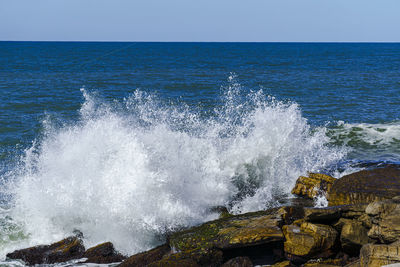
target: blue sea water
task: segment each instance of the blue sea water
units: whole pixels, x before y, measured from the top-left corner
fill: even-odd
[[[128,254],[152,247],[164,232],[178,227],[196,224],[210,218],[209,207],[224,204],[237,213],[278,205],[281,198],[287,197],[297,176],[309,171],[321,171],[337,176],[371,165],[400,162],[400,44],[393,43],[141,43],[39,42],[0,42],[0,160],[2,184],[3,229],[0,242],[1,255],[24,246],[54,241],[78,229],[84,233],[87,245],[112,240],[121,251]]]

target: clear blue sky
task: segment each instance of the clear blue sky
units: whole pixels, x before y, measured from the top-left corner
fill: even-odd
[[[359,41],[363,42],[400,41],[400,0],[232,0],[35,0],[0,0],[0,40],[48,40],[123,41]]]

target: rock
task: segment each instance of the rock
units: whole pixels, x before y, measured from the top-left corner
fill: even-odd
[[[202,267],[199,265],[194,261],[190,259],[169,260],[167,260],[167,259],[165,260],[160,260],[152,263],[148,265],[145,266],[147,267]],[[132,267],[135,267],[133,264]]]
[[[7,258],[12,259],[18,259],[22,260],[29,265],[42,264],[49,264],[68,261],[74,259],[82,258],[83,254],[85,250],[82,240],[76,237],[69,237],[56,243],[49,245],[42,245],[24,249],[14,251],[14,252],[7,254]]]
[[[366,244],[361,248],[360,255],[360,267],[378,267],[389,264],[396,263],[400,262],[400,245],[396,244],[392,244],[388,245],[384,244]]]
[[[286,240],[284,244],[284,249],[289,260],[298,261],[304,260],[310,258],[315,258],[331,256],[333,253],[332,249],[334,248],[336,239],[338,234],[336,230],[330,226],[319,224],[314,224],[307,222],[303,222],[300,226],[292,225],[285,225],[282,229]]]
[[[349,204],[370,203],[374,201],[393,198],[395,196],[400,194],[400,171],[399,167],[389,166],[388,167],[371,170],[365,170],[344,176],[341,178],[336,180],[328,192],[328,196],[329,206],[333,206]]]
[[[289,267],[296,266],[294,265],[289,261],[283,261],[281,262],[276,263],[273,265],[270,266],[272,267]]]
[[[383,243],[391,243],[396,241],[400,239],[400,198],[398,197],[389,200],[377,201],[370,204],[368,206],[366,209],[366,213],[371,217],[372,226],[368,234],[370,238],[377,239]]]
[[[318,223],[329,223],[338,220],[341,216],[341,208],[339,207],[328,207],[324,208],[304,208],[304,217],[306,221]]]
[[[248,257],[238,257],[231,259],[222,265],[221,267],[253,267],[253,263],[251,261]]]
[[[210,212],[214,213],[218,213],[220,219],[229,217],[233,216],[233,215],[229,213],[228,209],[224,206],[215,206],[210,209]]]
[[[154,262],[161,260],[166,254],[170,253],[170,248],[168,245],[164,244],[148,251],[137,254],[130,257],[126,259],[120,264],[118,266],[124,267],[145,266],[146,266]]]
[[[110,263],[120,262],[124,260],[126,258],[115,250],[113,245],[111,242],[107,242],[98,245],[94,247],[90,248],[84,253],[83,257],[88,258],[86,261],[88,263],[97,263],[101,264]]]
[[[313,260],[309,261],[302,266],[305,267],[330,267],[343,266],[343,263],[341,259],[331,259],[323,260],[319,259],[317,260]]]
[[[297,179],[295,186],[292,190],[292,194],[294,194],[308,198],[312,199],[319,195],[322,192],[327,192],[335,181],[336,179],[328,175],[322,174],[312,173],[308,173],[309,177],[301,176]]]
[[[213,249],[198,249],[187,251],[180,252],[173,254],[164,256],[161,260],[152,263],[147,266],[180,266],[180,264],[192,264],[186,266],[220,266],[223,260],[223,254],[221,250],[216,249],[212,248]]]
[[[234,216],[227,218],[215,220],[190,229],[172,234],[169,239],[170,245],[174,250],[181,251],[197,249],[215,248],[226,249],[264,244],[280,241],[283,242],[283,235],[280,226],[283,222],[283,216],[287,213],[284,207],[280,209],[272,209],[265,211],[249,213]]]
[[[358,256],[361,248],[365,244],[366,244],[370,241],[368,235],[368,229],[363,226],[362,223],[354,220],[345,222],[343,226],[341,231],[340,240],[343,250],[350,255],[354,255]]]

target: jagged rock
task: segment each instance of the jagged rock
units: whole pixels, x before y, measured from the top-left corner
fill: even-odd
[[[272,209],[264,211],[249,213],[234,216],[227,218],[215,220],[190,229],[172,234],[169,239],[170,246],[176,250],[181,251],[197,249],[204,249],[213,247],[223,249],[239,247],[251,246],[279,241],[283,241],[283,235],[280,226],[283,222],[283,217],[287,212],[284,207],[280,209]]]
[[[188,264],[190,260],[192,262],[190,266],[220,266],[223,260],[223,254],[221,250],[212,248],[214,249],[198,249],[180,252],[169,255],[164,256],[161,260],[154,262],[147,266],[178,266],[183,263]]]
[[[170,251],[170,247],[168,245],[164,244],[148,251],[137,254],[134,255],[126,259],[120,264],[117,266],[124,267],[145,266],[146,266],[152,263],[160,260],[166,255],[171,252]]]
[[[395,196],[400,194],[400,168],[393,166],[387,166],[389,167],[371,170],[365,170],[344,176],[341,178],[336,180],[328,192],[328,196],[329,206],[333,206],[349,204],[370,203],[374,201],[393,198]]]
[[[329,223],[338,220],[341,216],[341,208],[339,207],[328,207],[324,208],[304,208],[304,217],[306,221],[318,223]]]
[[[222,265],[221,267],[253,267],[253,263],[251,261],[248,257],[238,257],[231,259]]]
[[[366,209],[366,213],[372,218],[372,227],[368,233],[369,237],[375,239],[379,239],[383,243],[391,243],[396,241],[400,239],[400,197],[396,197],[389,200],[377,201],[370,204],[368,206]]]
[[[333,252],[331,250],[334,246],[338,234],[336,230],[330,226],[319,224],[314,224],[307,222],[303,222],[300,226],[294,225],[285,225],[282,229],[286,240],[284,244],[284,249],[289,260],[300,261],[310,258],[326,257],[332,255]]]
[[[384,244],[366,244],[361,248],[360,255],[360,267],[379,267],[384,265],[396,263],[400,262],[400,244],[392,244],[388,245]]]
[[[350,219],[344,218],[340,218],[337,222],[332,225],[335,229],[336,231],[337,229],[338,233],[340,233],[344,225],[348,223],[350,223],[353,221]]]
[[[89,263],[97,263],[101,264],[110,263],[120,262],[124,260],[127,257],[125,257],[115,250],[113,245],[111,242],[107,242],[98,245],[94,247],[90,248],[84,253],[83,257],[87,258],[86,262]]]
[[[365,214],[365,210],[367,206],[366,204],[354,204],[352,205],[345,205],[329,207],[319,208],[310,207],[304,208],[304,218],[306,221],[325,224],[330,224],[336,221],[340,218],[348,218],[352,219],[357,218]]]
[[[340,240],[343,250],[351,255],[358,255],[360,250],[363,245],[368,243],[370,240],[368,236],[368,229],[363,226],[362,223],[354,220],[345,222],[341,230]]]
[[[312,173],[308,173],[309,177],[301,176],[297,179],[295,186],[292,190],[292,194],[294,194],[308,198],[312,199],[319,195],[321,192],[325,192],[329,191],[329,190],[336,179],[328,175],[322,174]]]
[[[76,237],[69,237],[58,242],[54,243],[50,245],[42,245],[24,249],[14,251],[14,252],[7,254],[7,258],[12,259],[18,259],[22,260],[29,265],[42,264],[50,264],[59,262],[63,262],[74,259],[82,258],[83,254],[85,250],[82,240]]]

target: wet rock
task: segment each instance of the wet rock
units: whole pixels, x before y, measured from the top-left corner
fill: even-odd
[[[350,255],[354,255],[358,256],[360,250],[363,245],[368,243],[370,240],[368,236],[368,229],[363,226],[361,222],[353,220],[354,221],[349,221],[344,224],[341,231],[340,240],[343,250]]]
[[[379,267],[384,265],[396,263],[400,262],[400,244],[392,244],[388,245],[384,244],[366,244],[361,248],[360,255],[360,267]]]
[[[286,240],[284,244],[284,249],[287,254],[288,259],[295,262],[305,261],[310,258],[314,258],[327,257],[332,255],[338,233],[335,229],[328,225],[314,224],[307,222],[303,222],[300,226],[294,225],[285,225],[282,229]]]
[[[276,264],[270,266],[274,267],[289,267],[296,266],[294,265],[289,261],[283,261],[282,262],[274,263]]]
[[[179,264],[188,264],[191,262],[189,266],[220,266],[223,260],[223,254],[221,250],[212,248],[213,249],[198,249],[180,252],[164,256],[161,260],[154,262],[147,266],[180,266]]]
[[[190,259],[178,259],[174,260],[164,259],[165,260],[160,260],[152,263],[148,265],[145,266],[147,267],[202,267],[194,261]],[[133,264],[132,267],[134,267]]]
[[[330,267],[343,266],[343,261],[340,259],[329,259],[323,260],[319,259],[317,260],[313,260],[309,261],[302,266],[305,267]]]
[[[210,209],[210,212],[214,213],[218,213],[220,219],[229,217],[233,216],[233,215],[229,213],[228,209],[224,206],[215,206]]]
[[[321,223],[329,223],[338,220],[341,216],[341,208],[339,207],[327,207],[325,208],[304,208],[304,214],[305,212],[304,219],[310,222]]]
[[[160,260],[166,255],[171,252],[170,251],[170,247],[168,245],[164,244],[148,251],[137,254],[130,257],[126,259],[119,265],[117,266],[125,267],[142,266],[146,266],[152,263]]]
[[[400,197],[396,197],[389,200],[377,201],[370,204],[368,206],[366,209],[366,213],[371,217],[372,226],[368,234],[370,238],[377,239],[383,243],[391,243],[396,241],[400,239]]]
[[[292,195],[293,194],[301,196],[312,199],[319,195],[321,192],[325,192],[329,191],[329,190],[336,179],[328,175],[322,174],[312,173],[307,174],[310,177],[300,176],[297,180],[295,186],[292,191]]]
[[[120,262],[127,258],[123,256],[123,255],[116,251],[112,243],[111,242],[107,242],[98,245],[94,247],[90,248],[84,253],[83,257],[87,258],[86,262],[89,263],[97,263],[101,264],[110,263]]]
[[[253,267],[253,263],[251,261],[248,257],[238,257],[231,259],[222,265],[221,267]]]
[[[393,166],[387,166],[389,167],[371,170],[365,170],[344,176],[341,178],[336,180],[328,192],[328,196],[329,206],[333,206],[349,204],[368,203],[379,200],[389,199],[395,197],[396,195],[400,195],[400,168]]]
[[[82,258],[85,250],[82,240],[76,237],[69,237],[58,242],[54,243],[50,245],[42,245],[24,249],[14,251],[14,252],[7,254],[7,258],[12,259],[18,259],[22,260],[29,265],[42,264],[49,264],[68,261],[74,259]]]
[[[169,239],[170,245],[175,250],[181,251],[197,249],[204,249],[213,247],[223,249],[228,249],[238,247],[252,246],[261,244],[265,244],[278,241],[283,241],[283,235],[280,226],[283,222],[283,215],[287,213],[284,208],[279,209],[275,209],[238,215],[227,218],[215,220],[190,229],[172,234]]]

